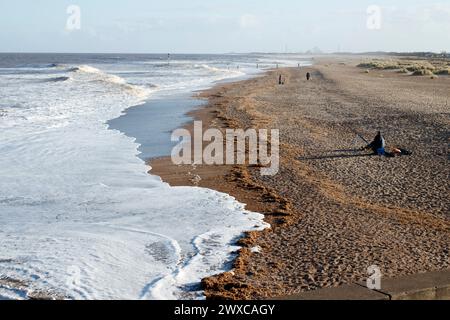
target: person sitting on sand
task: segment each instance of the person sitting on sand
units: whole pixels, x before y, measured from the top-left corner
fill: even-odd
[[[386,146],[386,142],[381,132],[379,130],[377,135],[371,143],[364,148],[364,150],[368,150],[370,149],[375,153],[373,154],[384,155],[386,154],[385,150]]]
[[[306,75],[307,80],[308,82],[311,78],[311,74],[308,72]]]
[[[386,149],[386,142],[383,136],[380,131],[379,131],[377,135],[371,143],[362,149],[362,150],[366,150],[370,149],[372,150],[374,155],[382,155],[391,158],[403,156],[410,156],[414,153],[410,151],[405,149],[396,147],[392,147],[388,152]]]

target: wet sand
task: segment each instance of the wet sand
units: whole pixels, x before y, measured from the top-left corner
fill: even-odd
[[[275,177],[262,177],[257,166],[174,166],[168,157],[151,160],[152,173],[160,176],[172,185],[196,185],[229,193],[248,206],[249,210],[264,213],[272,228],[258,233],[250,233],[239,242],[243,247],[234,263],[234,271],[203,280],[207,298],[255,299],[281,296],[364,280],[369,266],[379,265],[384,277],[394,277],[449,268],[450,226],[448,146],[450,122],[450,77],[416,77],[389,71],[372,71],[368,73],[356,66],[363,58],[329,58],[317,60],[313,67],[274,70],[259,78],[220,85],[198,95],[208,101],[207,106],[190,114],[203,121],[205,127],[280,129],[281,140],[280,153],[281,169]],[[414,151],[411,157],[390,158],[375,156],[357,150],[365,144],[355,131],[371,141],[377,130],[383,130],[389,147],[399,147]],[[286,85],[279,86],[277,80],[281,72],[286,79]],[[306,81],[305,72],[312,72],[312,81]],[[260,246],[260,252],[253,252],[254,246]]]

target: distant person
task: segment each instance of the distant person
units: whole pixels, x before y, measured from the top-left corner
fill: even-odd
[[[381,132],[380,130],[372,142],[363,149],[367,150],[371,149],[374,153],[375,154],[382,155],[386,155],[386,151],[385,150],[386,146],[386,142]]]
[[[308,72],[306,75],[307,80],[308,82],[311,78],[311,74]]]
[[[282,85],[282,75],[279,75],[279,85]]]

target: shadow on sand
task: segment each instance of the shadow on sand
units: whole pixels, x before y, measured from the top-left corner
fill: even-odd
[[[375,155],[376,154],[370,153],[364,153],[359,149],[350,149],[346,150],[332,150],[324,151],[324,155],[313,156],[309,157],[300,157],[296,160],[322,160],[343,159],[348,158],[367,157],[371,157]],[[339,153],[337,154],[328,154],[330,153]]]

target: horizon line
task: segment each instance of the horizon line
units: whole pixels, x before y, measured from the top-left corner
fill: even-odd
[[[376,51],[372,51],[354,52],[350,51],[336,52],[313,52],[311,49],[303,52],[285,52],[269,51],[265,52],[261,51],[249,52],[209,52],[196,53],[190,52],[80,52],[36,51],[0,51],[0,54],[102,54],[106,55],[108,54],[131,55],[169,55],[225,55],[242,54],[240,55],[257,54],[272,54],[295,55],[357,55],[380,54],[399,54],[403,55],[406,54],[431,54],[440,55],[445,54],[449,56],[450,52],[444,51],[439,52],[431,51],[382,51],[384,50]]]

